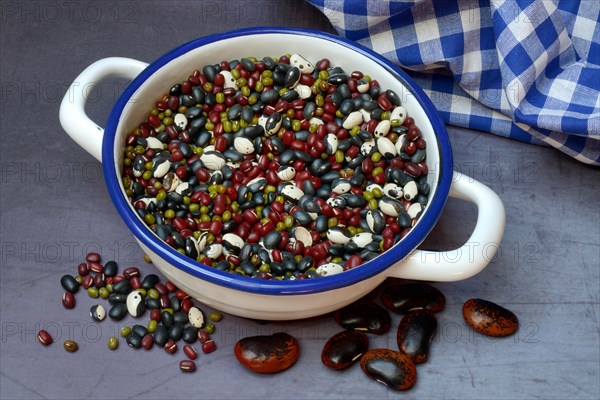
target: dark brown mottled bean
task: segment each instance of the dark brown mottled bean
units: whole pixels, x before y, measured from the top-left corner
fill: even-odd
[[[346,329],[355,329],[377,334],[382,334],[388,331],[391,325],[391,318],[388,312],[380,306],[372,302],[365,300],[353,303],[335,312],[335,318],[336,322]]]
[[[416,368],[414,363],[408,355],[397,351],[386,349],[373,349],[366,352],[361,359],[360,364],[362,370],[368,377],[375,380],[391,389],[399,391],[410,389],[416,383]]]
[[[399,313],[405,313],[411,310],[418,309],[425,309],[432,312],[438,312],[443,310],[445,305],[445,297],[439,290],[432,286],[424,283],[410,283],[408,284],[399,284],[391,285],[385,288],[381,295],[381,300],[384,306],[391,311]]]
[[[299,346],[297,340],[289,334],[280,332],[269,336],[256,336],[244,338],[237,342],[234,348],[234,354],[238,361],[249,370],[260,373],[276,373],[287,369],[293,365],[297,360],[299,356]],[[210,343],[211,339],[203,344]]]
[[[488,336],[501,337],[512,335],[518,330],[519,324],[517,316],[509,310],[492,302],[480,299],[471,299],[464,303],[462,310],[463,316],[468,325],[476,331]]]
[[[324,346],[322,351],[321,358],[323,364],[328,367],[335,370],[339,370],[347,368],[360,358],[368,349],[369,341],[365,333],[355,330],[348,331],[347,330],[338,333],[329,339]]]
[[[437,321],[433,313],[425,310],[412,310],[405,314],[398,327],[397,334],[397,340],[400,351],[410,356],[415,363],[422,363],[428,360],[429,354],[429,348],[437,329]]]

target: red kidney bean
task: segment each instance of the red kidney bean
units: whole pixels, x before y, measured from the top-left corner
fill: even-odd
[[[67,309],[73,309],[76,303],[74,295],[70,292],[66,291],[63,294],[62,298],[62,302],[63,306]]]
[[[408,131],[406,135],[407,140],[412,141],[414,141],[421,137],[421,133],[419,128],[415,126],[411,126]]]
[[[351,269],[356,267],[363,263],[363,261],[360,255],[353,255],[349,257],[349,259],[345,262],[344,267],[345,270]]]
[[[421,168],[416,164],[410,161],[405,163],[405,172],[410,175],[414,177],[419,177],[421,174]]]
[[[103,273],[98,273],[94,276],[93,281],[93,286],[99,289],[100,288],[104,286],[105,286],[105,277]]]
[[[87,275],[83,277],[82,286],[87,289],[87,288],[91,287],[93,283],[93,279],[94,279],[92,275]]]
[[[141,345],[144,349],[149,350],[153,347],[154,341],[154,339],[151,333],[148,333],[142,338]]]
[[[138,289],[142,287],[142,284],[140,279],[139,276],[135,276],[130,279],[130,282],[133,290]]]
[[[197,333],[198,339],[198,341],[202,344],[203,344],[209,340],[210,340],[210,336],[206,331],[202,330],[198,330],[198,335]]]
[[[321,71],[322,70],[326,70],[328,69],[330,65],[330,61],[326,58],[323,58],[318,62],[316,66],[317,70]]]
[[[161,307],[161,308],[165,309],[166,308],[170,308],[171,306],[171,302],[168,296],[166,295],[161,295],[159,299]]]
[[[170,354],[174,354],[177,350],[178,346],[177,346],[176,342],[171,339],[169,339],[165,345],[164,348],[165,351]]]
[[[127,267],[123,272],[123,276],[124,274],[125,278],[130,279],[134,277],[138,277],[140,276],[140,272],[138,268],[136,267]]]
[[[183,360],[179,362],[179,367],[181,371],[187,373],[191,373],[195,371],[196,369],[196,365],[194,361],[190,360]]]
[[[175,292],[175,296],[180,300],[182,301],[189,298],[190,297],[187,293],[180,289],[177,289]]]
[[[97,273],[101,273],[105,270],[104,269],[103,265],[98,262],[95,262],[93,261],[88,263],[88,267],[89,271]]]
[[[80,263],[78,266],[77,271],[78,269],[78,274],[83,277],[89,274],[88,265],[85,263]]]
[[[183,347],[183,350],[186,355],[190,360],[194,360],[198,357],[198,353],[197,351],[192,345],[188,344]]]
[[[148,118],[148,122],[151,126],[156,128],[157,127],[161,125],[161,121],[160,120],[157,116],[153,115],[150,115]]]
[[[101,258],[100,254],[93,252],[86,254],[86,261],[91,262],[95,262],[99,263],[101,259]]]
[[[157,308],[155,308],[150,310],[150,319],[156,321],[160,321],[161,319],[161,310]]]
[[[53,341],[53,340],[50,334],[45,330],[40,330],[37,334],[37,338],[40,343],[45,346],[46,346],[50,345]]]
[[[167,286],[163,285],[162,283],[156,283],[154,287],[159,293],[161,295],[166,295],[171,291],[169,291]],[[170,282],[171,281],[167,281],[166,284],[168,285]]]
[[[202,343],[202,349],[203,353],[207,354],[212,352],[216,350],[216,345],[214,341],[215,340],[210,339]]]

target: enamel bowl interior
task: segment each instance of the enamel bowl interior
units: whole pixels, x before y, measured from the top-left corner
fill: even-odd
[[[105,177],[109,192],[120,215],[156,264],[167,265],[183,286],[193,291],[194,285],[207,282],[223,288],[263,295],[293,295],[319,293],[355,285],[381,274],[388,267],[403,258],[419,245],[433,227],[439,216],[448,194],[452,172],[452,158],[450,145],[444,125],[430,101],[408,76],[383,58],[371,51],[338,37],[320,32],[279,28],[254,28],[206,37],[185,44],[166,54],[151,64],[128,86],[113,109],[105,130],[103,149],[103,161]],[[332,65],[341,66],[348,73],[359,70],[378,80],[382,88],[395,90],[410,115],[414,118],[427,142],[428,183],[432,186],[429,201],[419,220],[410,233],[392,248],[375,259],[356,268],[333,276],[294,281],[260,280],[234,275],[205,266],[180,254],[158,238],[144,223],[127,200],[121,181],[122,150],[126,136],[141,123],[158,98],[175,83],[185,81],[192,71],[206,65],[253,55],[259,59],[265,56],[275,57],[296,52],[314,63],[325,57],[331,60]],[[375,284],[384,279],[383,275]]]

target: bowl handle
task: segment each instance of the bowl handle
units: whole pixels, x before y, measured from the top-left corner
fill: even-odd
[[[110,76],[133,79],[149,64],[129,58],[111,57],[94,62],[78,75],[68,89],[61,103],[59,114],[60,121],[63,128],[72,139],[99,161],[102,161],[102,140],[104,130],[89,118],[85,111],[85,105],[92,90],[100,81]]]
[[[485,268],[494,256],[499,247],[505,229],[505,211],[502,201],[496,193],[481,183],[469,177],[455,171],[449,196],[471,202],[476,204],[478,208],[478,216],[476,225],[470,237],[462,247],[453,250],[439,251],[415,250],[401,261],[387,269],[388,276],[406,279],[437,281],[454,281],[466,279],[478,273]]]

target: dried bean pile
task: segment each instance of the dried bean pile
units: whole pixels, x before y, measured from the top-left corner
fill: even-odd
[[[207,66],[193,72],[184,82],[175,84],[156,103],[143,123],[126,137],[121,181],[128,197],[138,214],[159,237],[175,249],[197,261],[232,273],[265,279],[302,279],[334,274],[356,267],[386,251],[408,233],[426,205],[430,188],[427,183],[426,144],[413,118],[409,117],[397,93],[381,88],[377,81],[359,71],[348,73],[324,58],[314,65],[299,54],[272,58],[244,58]]]
[[[211,353],[216,350],[216,345],[210,336],[215,330],[214,322],[220,321],[222,317],[221,312],[211,311],[206,322],[203,313],[193,302],[189,295],[169,281],[162,283],[157,275],[149,274],[143,277],[138,267],[128,267],[119,274],[117,262],[113,261],[102,263],[100,253],[88,253],[86,257],[86,262],[80,263],[77,269],[78,274],[74,276],[69,274],[62,276],[60,282],[65,291],[62,297],[63,306],[68,309],[74,308],[76,304],[75,298],[80,286],[87,290],[88,297],[107,299],[110,306],[108,313],[101,304],[94,304],[90,310],[90,317],[97,322],[103,321],[107,315],[114,321],[121,321],[128,315],[137,318],[142,317],[149,309],[150,319],[146,325],[123,326],[119,333],[128,346],[137,349],[142,348],[149,350],[154,347],[162,348],[171,355],[178,351],[178,342],[183,339],[184,343],[183,352],[188,358],[180,362],[180,370],[184,372],[194,372],[196,368],[194,360],[198,357],[198,352],[194,346],[198,341],[203,354]],[[52,344],[53,340],[48,331],[40,330],[37,336],[39,342],[46,346]],[[66,340],[63,345],[64,349],[70,352],[77,352],[78,344],[72,340]],[[111,350],[116,350],[120,342],[114,336],[109,338],[106,346]]]

